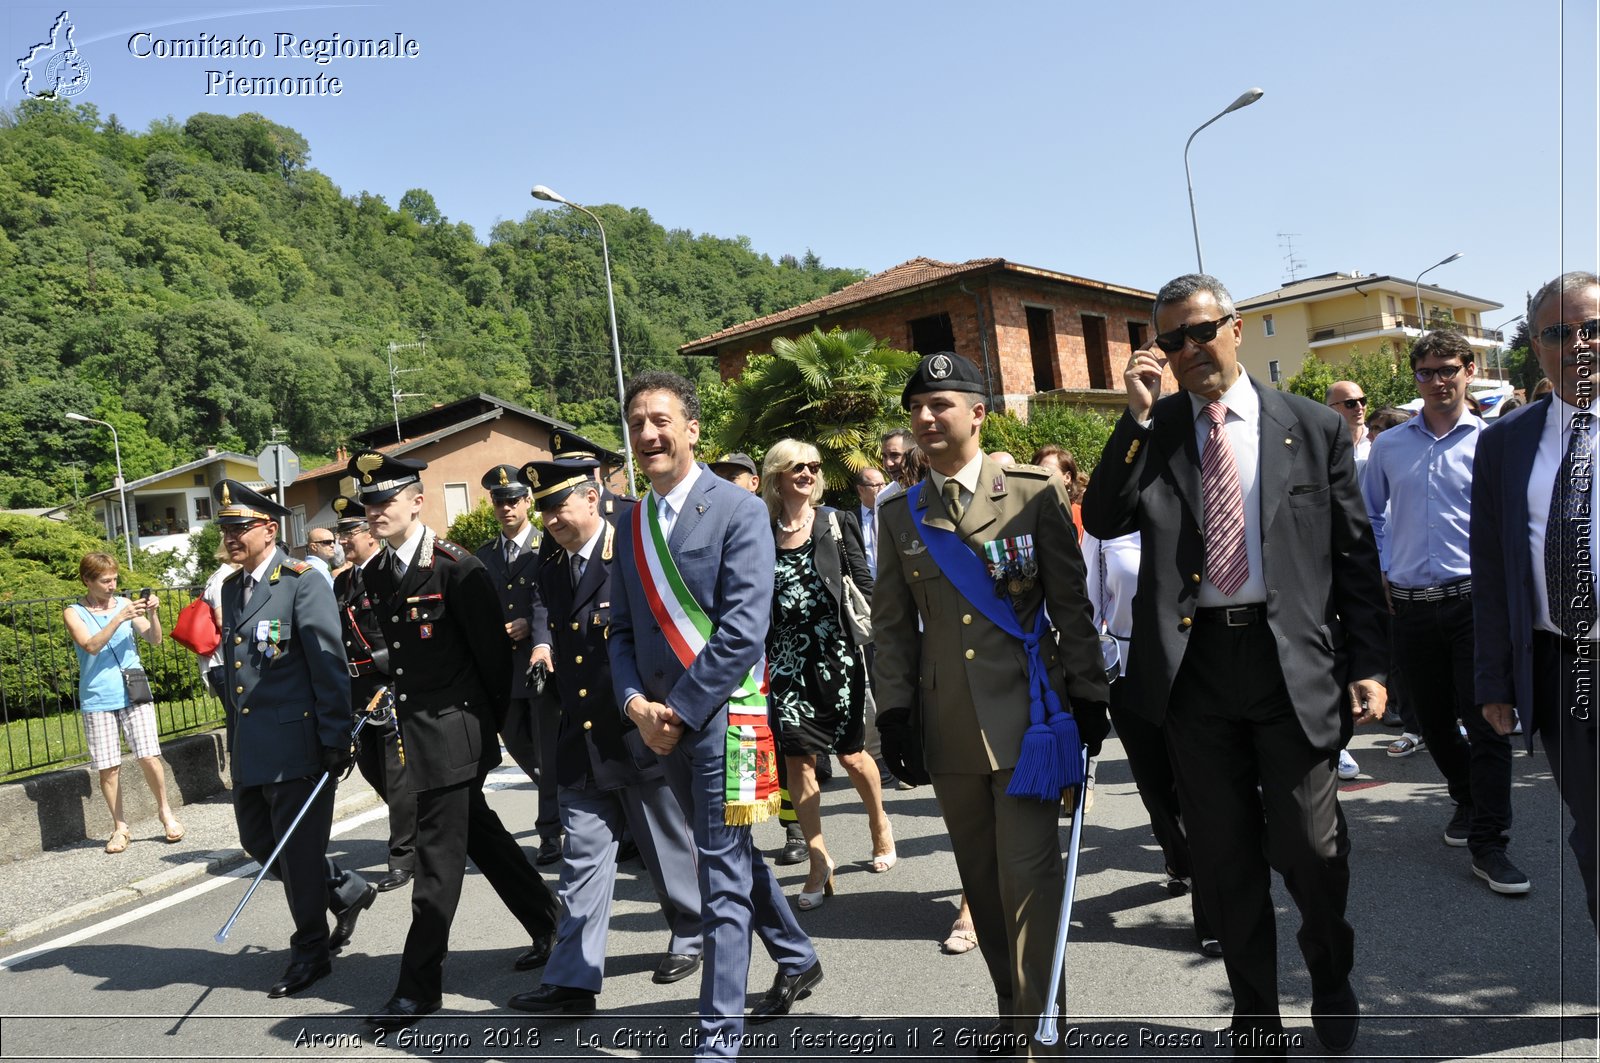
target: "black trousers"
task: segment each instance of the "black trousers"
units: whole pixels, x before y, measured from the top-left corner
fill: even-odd
[[[1473,809],[1468,844],[1474,856],[1507,846],[1512,819],[1511,796],[1512,755],[1510,738],[1496,734],[1477,708],[1474,696],[1474,628],[1471,598],[1456,598],[1433,602],[1395,601],[1394,634],[1407,685],[1407,698],[1416,714],[1428,751],[1444,777],[1453,802]],[[1469,738],[1463,739],[1457,727],[1458,718],[1466,726]]]
[[[364,894],[367,883],[356,873],[341,870],[326,854],[331,828],[337,782],[330,779],[300,822],[270,873],[282,882],[295,929],[290,938],[291,961],[320,962],[328,958],[328,912],[341,913]],[[264,865],[315,788],[315,777],[268,784],[234,788],[234,809],[242,846],[255,861]]]
[[[360,732],[355,763],[362,776],[387,805],[389,827],[388,866],[390,870],[415,871],[416,800],[407,783],[395,725],[393,721],[383,725],[365,725]],[[356,712],[365,707],[367,698],[362,698],[353,706]]]
[[[1345,918],[1349,881],[1347,827],[1337,800],[1336,751],[1319,750],[1308,741],[1295,713],[1280,669],[1272,630],[1264,624],[1233,628],[1201,623],[1194,628],[1176,680],[1164,723],[1201,900],[1224,948],[1224,964],[1234,999],[1234,1027],[1279,1028],[1276,929],[1270,889],[1270,869],[1279,871],[1303,918],[1297,940],[1310,972],[1314,996],[1340,993],[1353,966],[1354,931]]]
[[[483,796],[481,776],[468,783],[417,792],[418,834],[412,900],[412,921],[404,947],[396,995],[426,1002],[441,997],[443,965],[448,949],[449,931],[460,897],[467,859],[471,859],[530,938],[555,932],[557,908],[555,896]]]
[[[560,703],[553,680],[547,686],[544,694],[535,694],[530,690],[527,697],[510,699],[501,736],[507,750],[524,773],[537,782],[539,795],[536,817],[536,829],[541,840],[559,838],[560,832],[557,774],[557,743],[560,721]]]
[[[1110,689],[1110,714],[1117,735],[1121,740],[1134,782],[1150,820],[1151,829],[1163,854],[1166,868],[1172,876],[1194,879],[1194,868],[1182,817],[1176,777],[1162,727],[1150,723],[1126,705],[1126,683],[1112,682]],[[1216,936],[1205,917],[1198,888],[1192,888],[1190,894],[1195,936],[1200,942]]]
[[[1576,642],[1536,630],[1533,640],[1534,660],[1533,720],[1563,799],[1575,822],[1568,840],[1582,877],[1590,919],[1597,927],[1597,853],[1597,732],[1597,675],[1600,671],[1600,645]]]

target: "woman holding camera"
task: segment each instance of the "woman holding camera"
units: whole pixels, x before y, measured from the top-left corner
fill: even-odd
[[[145,589],[137,600],[117,596],[118,562],[106,552],[92,552],[82,557],[78,572],[87,592],[64,611],[64,622],[74,641],[80,669],[79,702],[92,766],[98,771],[101,789],[113,819],[113,831],[104,849],[109,855],[125,851],[132,837],[123,814],[119,775],[121,756],[120,731],[138,761],[156,802],[167,842],[179,842],[186,833],[168,803],[154,707],[134,639],[135,634],[154,647],[163,637],[158,609],[160,600]]]

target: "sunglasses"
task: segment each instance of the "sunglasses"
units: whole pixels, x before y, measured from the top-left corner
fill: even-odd
[[[1443,382],[1448,382],[1452,380],[1463,370],[1464,366],[1460,364],[1454,364],[1432,369],[1416,369],[1413,373],[1415,380],[1420,383],[1427,383],[1433,380],[1436,376]]]
[[[813,475],[817,475],[822,470],[822,463],[818,461],[812,462],[797,462],[788,470],[793,474],[798,474],[803,471],[808,471]]]
[[[1215,321],[1209,321],[1180,327],[1165,333],[1158,334],[1155,338],[1156,345],[1164,352],[1175,353],[1182,349],[1186,338],[1199,345],[1212,342],[1221,326],[1234,318],[1231,313]]]
[[[1359,408],[1366,407],[1367,401],[1365,396],[1342,400],[1338,400],[1328,403],[1330,408],[1341,406],[1348,410],[1353,410]]]
[[[308,540],[309,545],[318,546],[327,546],[334,545],[337,540],[333,538],[326,539]]]
[[[1575,331],[1580,340],[1592,342],[1600,332],[1600,319],[1592,319],[1580,324],[1561,323],[1549,326],[1539,332],[1537,337],[1541,344],[1547,347],[1570,342]]]
[[[264,526],[265,522],[254,522],[246,525],[225,525],[221,527],[221,534],[223,538],[241,538],[249,532]]]

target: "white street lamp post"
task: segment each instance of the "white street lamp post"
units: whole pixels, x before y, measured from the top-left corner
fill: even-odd
[[[115,426],[106,421],[96,419],[74,412],[68,412],[64,415],[68,420],[102,425],[110,429],[113,437],[114,453],[117,472],[116,485],[119,490],[119,503],[127,553],[127,562],[131,572],[133,566],[131,547],[133,531],[128,515],[125,483],[120,458],[120,446]]]
[[[1184,149],[1184,161],[1186,178],[1197,259],[1197,272],[1204,273],[1203,262],[1188,155],[1190,146],[1198,133],[1225,115],[1254,103],[1264,95],[1264,90],[1258,87],[1249,89],[1235,100],[1230,105],[1196,129],[1189,137]]]
[[[634,488],[634,467],[628,433],[626,410],[623,406],[625,393],[624,382],[614,298],[614,292],[609,260],[608,242],[603,224],[597,215],[583,206],[569,201],[544,185],[536,185],[530,192],[535,198],[564,205],[583,213],[593,220],[599,229],[602,241],[602,250],[616,381],[622,444],[625,460],[627,480],[627,494],[632,495]]]
[[[1427,331],[1427,323],[1420,292],[1420,278],[1436,268],[1462,258],[1465,252],[1456,252],[1438,262],[1419,273],[1414,283],[1417,308],[1418,323],[1419,333]]]

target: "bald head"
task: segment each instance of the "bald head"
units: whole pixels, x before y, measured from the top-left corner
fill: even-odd
[[[1359,384],[1346,380],[1336,382],[1329,387],[1325,402],[1344,418],[1351,432],[1353,442],[1358,441],[1362,433],[1366,411],[1366,402],[1364,392]]]

